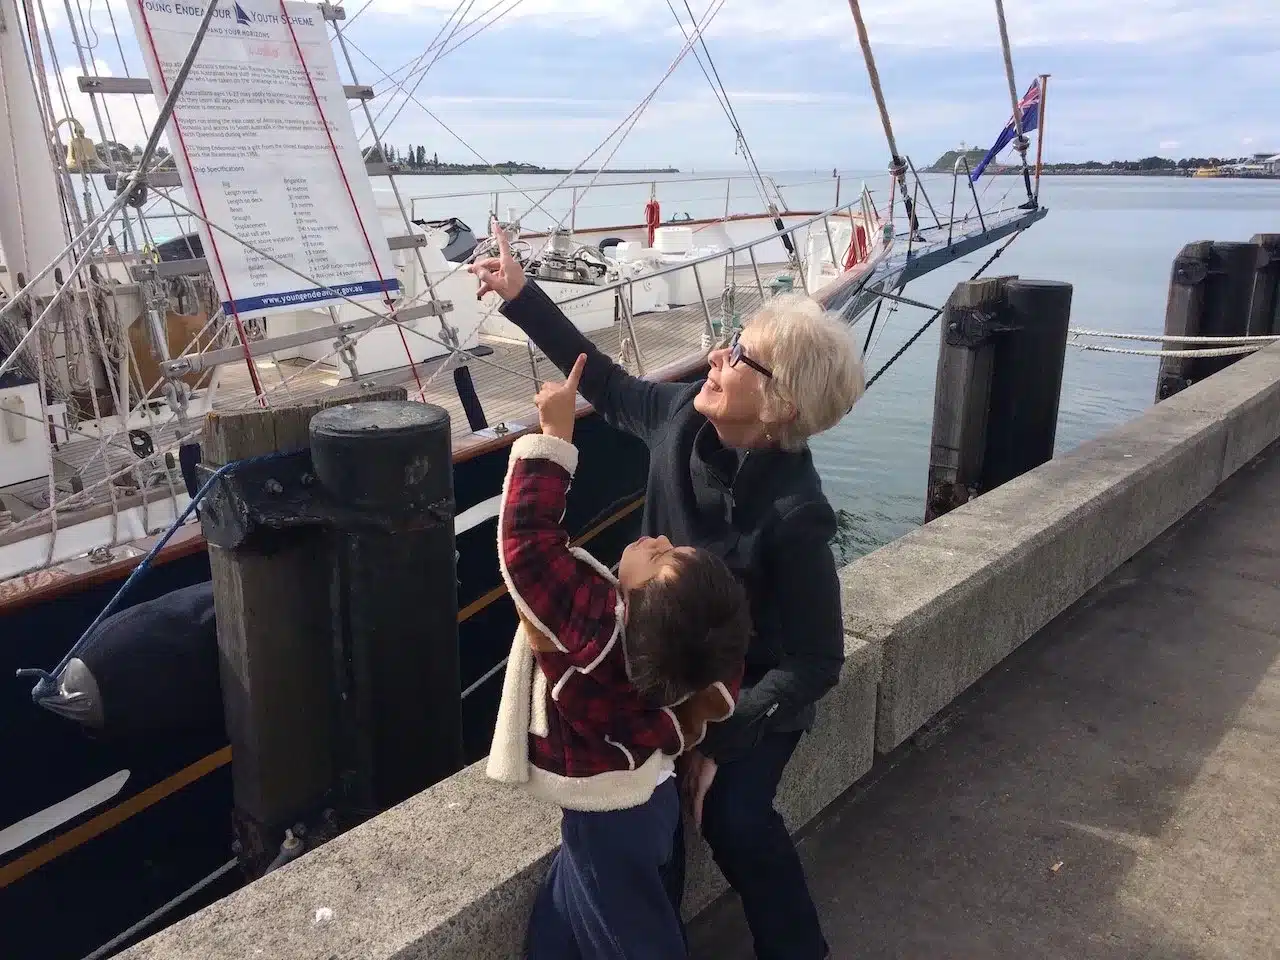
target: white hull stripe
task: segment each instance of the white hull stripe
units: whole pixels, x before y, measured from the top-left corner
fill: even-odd
[[[130,770],[121,771],[0,831],[0,857],[25,845],[33,840],[77,818],[114,797],[122,790],[130,776]]]

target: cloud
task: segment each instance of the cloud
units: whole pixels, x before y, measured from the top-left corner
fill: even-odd
[[[1205,0],[1020,0],[1007,6],[1019,89],[1040,70],[1051,73],[1046,159],[1079,160],[1164,154],[1213,155],[1235,152],[1246,133],[1263,150],[1280,143],[1280,109],[1271,95],[1280,47],[1280,18],[1273,16],[1274,0],[1236,0],[1228,6]],[[436,63],[415,95],[487,159],[514,159],[559,166],[579,161],[650,92],[683,43],[665,0],[466,0],[468,22],[497,22]],[[847,5],[836,0],[788,0],[780,16],[777,0],[729,0],[707,33],[708,45],[757,160],[776,169],[885,166],[887,152]],[[921,165],[960,142],[988,144],[1008,115],[1009,106],[992,5],[948,0],[863,0],[863,7],[898,143]],[[630,165],[659,161],[684,167],[740,169],[735,136],[692,55],[671,76],[613,162]],[[457,0],[375,0],[365,9],[355,0],[347,5],[349,40],[380,67],[401,77],[458,7]],[[98,36],[89,38],[100,73],[145,76],[123,0],[97,0],[87,9]],[[397,146],[422,143],[453,161],[473,156],[412,103],[401,111],[387,139]],[[101,97],[124,143],[141,142],[156,106],[152,97],[141,97],[142,121],[130,96]],[[75,88],[76,53],[65,24],[53,28],[74,113],[99,140],[88,98]],[[380,91],[371,107],[383,126],[403,101],[374,66],[353,50],[359,80]],[[106,14],[119,26],[126,62],[120,59]],[[690,0],[697,15],[706,11],[709,0]],[[449,46],[471,35],[475,27],[460,30]],[[355,108],[357,132],[365,128],[363,112]],[[671,0],[688,25],[683,0]]]
[[[1147,0],[1143,3],[1108,0],[1022,0],[1007,7],[1008,29],[1014,46],[1078,44],[1099,45],[1168,43],[1192,40],[1220,32],[1259,31],[1280,36],[1280,24],[1274,16],[1274,0],[1234,0],[1230,5],[1208,0]],[[941,0],[868,0],[860,5],[872,43],[920,47],[981,49],[997,47],[999,38],[994,9],[990,4]],[[666,0],[501,0],[514,6],[501,22],[565,33],[625,32],[642,27],[662,33],[676,28]],[[802,37],[844,38],[851,44],[857,42],[854,25],[847,5],[829,0],[788,0],[781,16],[777,0],[735,0],[725,6],[708,33],[713,37],[797,38]],[[454,0],[373,0],[368,15],[392,14],[440,21],[458,7]],[[702,0],[690,4],[699,18],[709,5]],[[687,24],[683,0],[674,0],[673,4]],[[480,3],[467,18],[472,19],[489,6]]]

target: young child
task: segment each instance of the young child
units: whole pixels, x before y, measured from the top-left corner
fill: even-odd
[[[562,844],[535,903],[526,940],[529,960],[675,959],[686,955],[680,921],[663,886],[659,868],[669,860],[680,804],[673,759],[702,740],[707,724],[732,714],[750,629],[745,593],[723,561],[706,551],[674,547],[665,537],[640,539],[624,549],[617,577],[582,549],[570,547],[561,523],[578,453],[572,442],[575,396],[586,356],[580,356],[565,383],[544,385],[537,398],[542,434],[522,436],[512,447],[498,526],[500,569],[521,619],[507,667],[487,773],[562,807]]]

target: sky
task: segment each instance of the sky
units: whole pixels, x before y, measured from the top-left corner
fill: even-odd
[[[692,54],[665,77],[685,43],[668,0],[461,0],[464,27],[448,40],[458,0],[371,0],[348,0],[348,29],[359,82],[374,84],[381,94],[371,105],[392,145],[423,144],[445,161],[517,161],[568,167],[591,155],[642,101],[654,94],[625,140],[611,139],[593,158],[617,166],[659,166],[722,171],[742,168],[732,127]],[[1052,162],[1194,156],[1241,156],[1280,148],[1280,0],[1005,0],[1019,95],[1039,73],[1048,73],[1045,161]],[[698,18],[718,7],[703,36],[752,152],[763,170],[880,169],[889,156],[847,0],[705,0],[689,0]],[[862,7],[899,148],[922,166],[959,144],[988,147],[1011,113],[994,4],[988,0],[864,0]],[[124,0],[90,0],[86,8],[97,69],[103,74],[144,76]],[[61,3],[46,0],[62,75],[74,110],[97,140],[88,99],[74,89],[80,70]],[[416,103],[394,98],[383,73],[416,62],[444,28],[445,44],[428,72],[414,76]],[[145,103],[141,118],[128,97],[112,99],[117,140],[141,141],[155,106]],[[682,0],[671,0],[687,29],[692,20]],[[117,49],[109,18],[115,16],[124,56]],[[354,112],[358,135],[368,127],[360,110]]]

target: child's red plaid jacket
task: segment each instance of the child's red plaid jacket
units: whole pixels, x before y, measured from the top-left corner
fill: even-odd
[[[580,548],[571,548],[561,522],[578,451],[572,444],[546,435],[527,435],[513,444],[498,525],[500,567],[522,621],[508,666],[489,772],[498,779],[524,783],[535,793],[574,809],[617,809],[645,802],[660,779],[672,769],[672,758],[702,739],[706,722],[731,715],[736,692],[719,683],[674,708],[652,706],[636,692],[627,675],[622,598],[615,578],[605,567]],[[522,769],[515,738],[525,739],[527,770]],[[537,667],[529,681],[529,650]],[[512,759],[504,772],[500,750]]]

